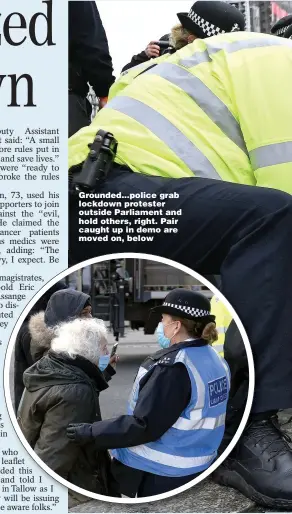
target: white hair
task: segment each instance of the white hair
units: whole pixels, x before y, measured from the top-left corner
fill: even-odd
[[[70,322],[63,323],[56,328],[55,336],[51,344],[51,349],[56,353],[64,353],[73,359],[80,356],[97,365],[101,354],[101,349],[107,342],[107,330],[104,321],[96,318],[77,318]]]

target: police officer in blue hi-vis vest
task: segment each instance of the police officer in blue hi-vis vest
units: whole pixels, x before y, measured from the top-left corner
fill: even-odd
[[[95,437],[96,448],[112,449],[112,472],[119,485],[121,493],[131,497],[147,497],[170,491],[190,481],[210,466],[216,458],[218,448],[224,435],[226,409],[230,384],[229,369],[225,361],[212,347],[210,343],[217,339],[215,317],[210,314],[210,302],[203,294],[184,289],[175,289],[166,296],[163,305],[153,309],[155,316],[162,315],[162,320],[158,325],[156,332],[157,340],[162,349],[144,361],[137,374],[130,397],[126,415],[92,424],[72,424],[67,429],[68,437],[78,443],[87,442]]]

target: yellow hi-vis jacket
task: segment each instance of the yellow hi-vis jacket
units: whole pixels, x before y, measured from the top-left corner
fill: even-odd
[[[224,347],[225,335],[228,328],[232,320],[232,317],[228,310],[221,300],[214,295],[211,300],[211,314],[216,317],[216,327],[218,334],[218,340],[213,343],[212,345],[223,358],[224,354]]]
[[[69,139],[69,167],[82,163],[88,154],[88,143],[92,142],[96,133],[100,129],[112,132],[118,141],[116,162],[127,166],[137,173],[175,178],[188,177],[202,177],[244,184],[272,187],[292,193],[292,107],[291,94],[292,72],[292,41],[267,34],[239,32],[224,34],[193,42],[139,76],[99,112],[90,126],[82,129]]]
[[[122,92],[135,78],[145,70],[157,64],[166,60],[169,56],[169,54],[165,54],[157,58],[152,59],[133,67],[123,72],[110,88],[108,98],[109,101]]]

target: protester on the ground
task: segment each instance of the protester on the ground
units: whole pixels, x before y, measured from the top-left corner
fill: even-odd
[[[227,364],[210,345],[217,337],[215,318],[210,313],[210,301],[202,294],[181,288],[173,290],[166,296],[163,305],[153,309],[154,314],[161,319],[156,332],[158,343],[162,349],[144,361],[137,374],[129,401],[127,414],[117,418],[95,423],[71,424],[67,430],[68,437],[76,442],[95,442],[98,449],[112,449],[113,462],[112,471],[120,486],[120,492],[131,497],[146,497],[170,491],[188,482],[210,466],[215,459],[224,433],[225,416],[229,390],[229,372]]]
[[[23,372],[34,363],[30,350],[31,340],[31,334],[29,328],[29,323],[32,316],[46,309],[50,297],[57,291],[68,288],[64,282],[60,281],[53,285],[35,304],[27,316],[18,333],[15,341],[14,360],[14,407],[16,412],[24,389],[23,380]]]
[[[99,395],[108,385],[102,372],[109,361],[109,353],[107,347],[107,331],[103,321],[85,317],[63,322],[54,333],[49,352],[45,355],[24,373],[25,390],[20,405],[17,418],[20,427],[25,437],[40,459],[52,470],[73,484],[92,492],[108,495],[115,495],[111,488],[110,471],[110,457],[106,451],[97,451],[93,441],[81,447],[72,444],[66,436],[66,428],[69,423],[87,422],[92,423],[101,419]]]
[[[106,35],[95,1],[69,1],[69,43],[69,137],[83,127],[90,124],[91,118],[91,105],[87,98],[89,90],[88,82],[92,87],[96,95],[100,99],[100,108],[105,105],[110,87],[114,81],[112,61],[109,51],[108,43]]]

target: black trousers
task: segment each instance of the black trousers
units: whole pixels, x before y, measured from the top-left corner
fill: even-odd
[[[89,125],[91,121],[90,116],[90,103],[87,98],[73,92],[69,92],[68,105],[68,111],[69,119],[68,132],[70,137],[77,132],[82,128]]]
[[[115,487],[120,493],[130,497],[146,497],[160,494],[171,491],[191,481],[200,474],[199,473],[182,477],[169,477],[158,475],[132,468],[113,458],[112,465],[112,476],[115,481]]]
[[[254,355],[256,371],[256,385],[253,412],[292,407],[292,347],[291,343],[292,325],[292,201],[291,196],[277,190],[247,186],[200,178],[180,179],[166,179],[141,175],[116,166],[110,173],[104,183],[98,185],[97,191],[127,194],[137,192],[168,193],[178,192],[180,198],[166,200],[166,209],[183,209],[179,219],[177,235],[160,234],[151,242],[126,242],[122,245],[114,242],[78,243],[78,200],[71,200],[70,211],[69,243],[71,264],[100,255],[124,251],[146,253],[166,257],[190,267],[202,274],[220,274],[222,279],[221,290],[236,310],[249,336]]]
[[[137,497],[146,497],[161,494],[167,492],[172,491],[177,488],[188,483],[195,478],[198,474],[191,475],[182,477],[169,477],[161,476],[145,472],[140,486],[137,493]]]

